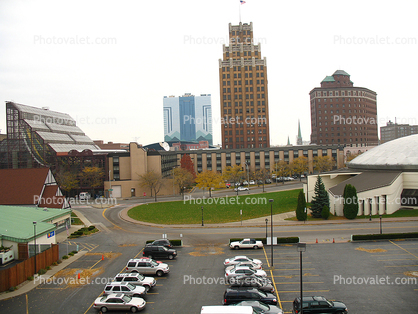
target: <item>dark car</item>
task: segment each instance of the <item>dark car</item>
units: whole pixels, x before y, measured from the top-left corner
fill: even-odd
[[[146,246],[153,246],[151,245],[158,246],[163,246],[169,248],[173,248],[173,246],[171,242],[167,239],[160,239],[156,240],[151,243],[146,244]]]
[[[275,291],[273,286],[271,282],[268,278],[259,276],[237,276],[230,279],[230,287],[253,287],[264,292],[270,293],[274,293]]]
[[[267,304],[277,305],[277,300],[276,296],[270,293],[266,293],[255,288],[249,287],[233,287],[231,288],[227,288],[224,294],[223,304],[225,305],[234,304],[238,303],[242,301],[260,301]]]
[[[313,296],[309,297],[303,297],[303,314],[318,313],[330,313],[345,314],[349,312],[345,304],[339,301],[328,301],[325,297],[321,296]],[[300,313],[300,297],[294,300],[293,305],[293,313],[295,314]]]
[[[236,304],[230,305],[231,306],[251,306],[257,313],[262,314],[283,314],[283,311],[277,306],[273,305],[269,305],[259,301],[243,301]]]
[[[143,256],[144,256],[155,259],[162,259],[167,258],[171,260],[177,256],[177,251],[174,249],[170,249],[163,246],[161,246],[149,245],[144,248],[143,252]]]

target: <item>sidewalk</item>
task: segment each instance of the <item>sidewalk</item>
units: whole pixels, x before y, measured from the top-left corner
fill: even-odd
[[[0,300],[4,300],[27,293],[39,285],[41,281],[32,280],[34,281],[26,281],[19,285],[17,290],[10,292],[4,292],[0,293]],[[57,273],[68,266],[75,261],[82,257],[88,251],[80,251],[73,256],[69,256],[68,260],[62,260],[62,263],[56,266],[52,266],[51,269],[46,272],[46,274],[42,275],[42,278],[46,280],[52,277]]]

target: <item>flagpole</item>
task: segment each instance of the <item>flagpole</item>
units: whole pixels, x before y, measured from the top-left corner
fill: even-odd
[[[241,23],[241,1],[239,4],[239,23]]]

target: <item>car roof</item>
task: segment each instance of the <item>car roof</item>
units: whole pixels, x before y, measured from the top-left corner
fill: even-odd
[[[124,282],[112,281],[113,282],[109,282],[105,285],[107,286],[112,285],[116,285],[125,286],[131,283],[127,282],[129,283]]]
[[[119,277],[132,276],[136,277],[140,274],[138,273],[120,273],[118,274],[114,277]]]
[[[258,293],[258,289],[257,289],[253,287],[230,287],[226,289],[227,292],[240,291],[257,291]]]
[[[107,298],[112,298],[116,297],[119,298],[123,297],[124,294],[123,293],[119,293],[115,294],[116,293],[112,293],[107,295],[103,295],[100,297],[104,297],[103,296]]]
[[[143,262],[152,260],[148,258],[148,257],[146,258],[132,259],[129,260],[129,262],[137,262],[141,261]]]

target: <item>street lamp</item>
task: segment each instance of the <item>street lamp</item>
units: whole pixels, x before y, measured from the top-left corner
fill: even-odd
[[[273,199],[269,199],[269,201],[271,205],[271,235],[270,233],[271,237],[271,244],[270,242],[271,246],[271,267],[273,267],[273,217],[272,204],[274,200]]]
[[[201,206],[202,216],[202,226],[204,226],[204,222],[203,213],[203,206]]]
[[[268,219],[267,218],[265,219],[266,225],[266,240],[267,242],[268,230]]]
[[[380,234],[382,234],[382,215],[381,214],[379,215],[380,219]]]
[[[34,274],[36,274],[36,266],[37,268],[36,261],[36,252],[37,254],[36,249],[36,226],[37,222],[35,221],[33,221],[34,231],[34,247],[35,251],[33,252],[35,252],[34,257]]]
[[[300,313],[303,314],[303,285],[302,262],[302,252],[305,252],[306,250],[306,243],[298,243],[297,246],[297,251],[300,252],[300,304],[301,310],[300,308]]]

